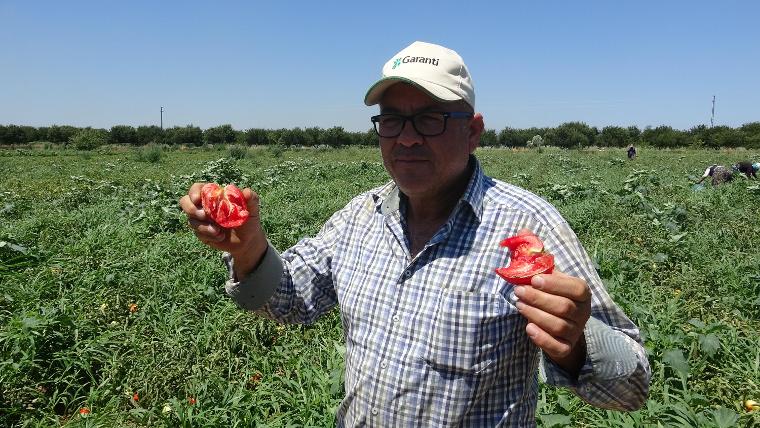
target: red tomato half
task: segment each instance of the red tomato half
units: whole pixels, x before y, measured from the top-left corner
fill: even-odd
[[[548,274],[553,272],[554,264],[554,259],[553,255],[545,253],[538,256],[534,259],[530,261],[526,260],[513,259],[507,267],[502,267],[495,269],[496,273],[504,279],[515,285],[529,285],[533,276],[540,274]]]
[[[542,241],[535,234],[526,234],[514,236],[502,240],[499,246],[506,247],[510,250],[512,259],[525,259],[534,257],[543,253],[544,247]]]
[[[247,209],[247,204],[241,190],[232,184],[222,187],[215,183],[206,183],[201,190],[202,203],[205,213],[218,224],[225,228],[235,228],[240,226],[248,220],[249,216]]]

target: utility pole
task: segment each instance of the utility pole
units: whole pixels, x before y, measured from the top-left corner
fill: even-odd
[[[160,109],[161,115],[161,120],[160,125],[162,131],[163,129],[163,116],[164,108],[162,105]]]
[[[715,94],[713,97],[712,103],[712,107],[711,124],[711,129],[714,125],[714,121],[715,105]]]

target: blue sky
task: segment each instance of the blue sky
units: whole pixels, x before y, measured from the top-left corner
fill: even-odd
[[[161,106],[165,106],[164,127],[192,124],[204,128],[228,123],[237,129],[341,126],[352,131],[368,130],[376,107],[363,106],[364,92],[378,78],[384,62],[415,39],[445,45],[462,54],[473,76],[477,95],[477,110],[483,112],[487,128],[554,126],[566,121],[583,121],[593,126],[668,125],[684,130],[699,124],[709,124],[712,96],[717,95],[715,123],[736,126],[760,119],[760,1],[556,1],[514,2],[420,1],[272,2],[36,1],[0,1],[0,124],[98,126],[159,124]]]

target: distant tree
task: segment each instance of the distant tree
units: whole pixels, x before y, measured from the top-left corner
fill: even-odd
[[[165,130],[165,136],[164,140],[171,145],[181,145],[195,147],[203,145],[203,132],[198,126],[188,125],[184,127],[175,127]]]
[[[496,146],[499,142],[499,140],[496,131],[492,129],[487,129],[481,134],[480,139],[480,145],[484,147],[491,146]]]
[[[499,132],[498,137],[498,141],[499,145],[512,147],[516,147],[525,146],[526,140],[521,134],[520,130],[508,127],[506,127]]]
[[[138,144],[142,146],[151,143],[159,144],[163,144],[163,137],[164,133],[160,127],[153,125],[149,126],[139,126],[136,131],[137,135]]]
[[[745,143],[745,147],[753,149],[760,149],[760,122],[752,122],[742,125],[739,129],[744,133]]]
[[[219,126],[206,129],[203,133],[203,139],[204,143],[211,144],[231,144],[235,142],[236,135],[234,130],[230,124],[225,124]]]
[[[71,138],[69,142],[72,146],[74,148],[78,150],[93,150],[107,143],[108,141],[108,132],[103,129],[95,129],[87,127],[81,130]]]
[[[628,126],[627,129],[629,135],[629,139],[630,143],[637,144],[641,142],[641,130],[636,126]]]
[[[308,144],[314,146],[322,144],[326,144],[324,141],[323,130],[318,127],[309,127],[304,130],[305,138],[307,140]]]
[[[57,125],[53,125],[48,128],[47,133],[46,140],[53,143],[64,144],[68,142],[72,136],[79,132],[79,129],[72,126],[65,125],[61,126]]]
[[[544,145],[544,140],[541,135],[534,135],[531,139],[527,141],[526,146],[530,148],[538,148],[540,152],[541,150]]]
[[[628,129],[616,126],[608,126],[603,128],[597,139],[597,145],[605,147],[624,147],[633,142],[630,136]]]
[[[642,133],[642,141],[655,147],[660,148],[668,148],[687,147],[692,145],[696,142],[688,132],[676,130],[669,126],[662,125],[655,128],[647,127]]]
[[[125,125],[116,125],[111,127],[109,136],[111,144],[134,145],[138,145],[138,138],[136,129],[134,127]]]
[[[13,145],[25,144],[26,143],[37,140],[38,134],[36,128],[28,126],[21,126],[10,124],[12,125],[3,126],[0,130],[0,144]]]
[[[362,133],[361,142],[360,144],[368,146],[377,146],[379,143],[379,138],[374,129],[370,127],[366,132]]]
[[[686,131],[692,146],[697,147],[703,147],[707,145],[711,139],[710,130],[706,125],[701,124],[691,128],[689,131]]]
[[[343,127],[336,126],[326,129],[324,133],[324,139],[325,143],[329,145],[334,147],[338,147],[344,145],[347,139],[346,137],[346,133]]]
[[[251,128],[245,131],[245,140],[246,144],[251,146],[258,145],[264,145],[269,144],[268,135],[267,131],[265,129],[255,128]]]
[[[566,148],[579,148],[588,146],[594,144],[595,137],[597,133],[597,129],[589,126],[582,122],[566,122],[555,128],[550,130],[546,133],[545,138],[550,145]]]
[[[727,126],[717,126],[710,129],[710,142],[709,146],[716,148],[725,147],[730,147],[732,148],[744,146],[744,133],[738,129],[733,129]]]
[[[295,146],[302,146],[306,145],[306,136],[304,132],[300,127],[296,127],[296,128],[284,130],[281,136],[281,138],[286,145]]]

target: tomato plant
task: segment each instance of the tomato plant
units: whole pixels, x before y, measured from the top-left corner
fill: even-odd
[[[231,183],[223,187],[215,183],[206,183],[201,190],[202,203],[205,213],[213,219],[216,223],[225,228],[235,228],[240,226],[248,220],[249,216],[247,209],[247,204],[241,190]]]
[[[542,242],[536,235],[531,233],[520,235],[512,236],[501,241],[500,246],[510,249],[510,264],[506,267],[500,267],[495,270],[499,276],[513,284],[518,285],[529,285],[532,277],[538,274],[548,273],[552,273],[554,266],[554,259],[553,255],[546,252]]]

